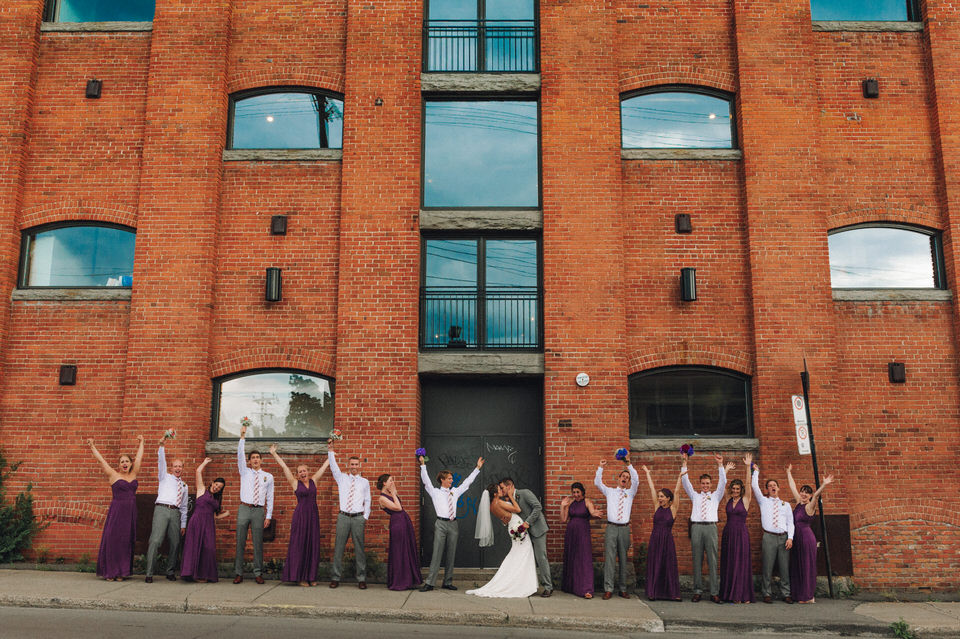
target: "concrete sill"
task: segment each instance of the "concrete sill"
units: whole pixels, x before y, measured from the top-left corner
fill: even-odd
[[[452,209],[448,210],[420,210],[420,230],[541,230],[543,226],[542,210],[527,210],[519,209],[515,210],[501,209],[478,210],[472,209]]]
[[[741,160],[743,156],[741,149],[621,149],[621,160],[628,160]]]
[[[245,447],[246,451],[258,450],[264,458],[269,455],[269,448],[271,443],[276,443],[278,453],[300,455],[319,455],[327,453],[327,442],[305,441],[279,441],[273,442],[264,438],[264,440],[247,440]],[[227,440],[223,441],[208,441],[205,445],[205,454],[225,454],[236,455],[238,443],[236,440]]]
[[[12,292],[12,301],[61,301],[74,302],[97,301],[129,301],[131,297],[131,288],[81,288],[77,289],[67,288],[17,289]]]
[[[937,302],[952,302],[952,294],[950,290],[936,289],[833,289],[832,296],[834,301],[857,302],[905,302],[914,301]]]
[[[895,21],[812,21],[812,30],[816,32],[923,32],[923,22]]]
[[[223,161],[342,161],[342,149],[224,149],[222,157]]]
[[[540,73],[449,73],[431,72],[421,74],[421,91],[426,92],[460,92],[469,93],[492,92],[535,92],[541,89]]]
[[[152,31],[153,22],[108,21],[110,22],[41,22],[41,32],[147,32]]]
[[[684,444],[691,444],[695,451],[721,452],[740,451],[755,452],[759,450],[759,439],[751,438],[631,438],[630,443],[631,450],[638,452],[662,452],[679,453],[680,447]]]
[[[422,374],[493,374],[538,375],[544,374],[544,353],[531,352],[465,352],[461,350],[446,350],[442,351],[420,352],[418,362],[418,372]]]

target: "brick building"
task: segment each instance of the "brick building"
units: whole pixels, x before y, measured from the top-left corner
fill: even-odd
[[[339,450],[362,455],[366,477],[392,472],[415,522],[421,521],[414,447],[425,444],[433,460],[465,475],[481,453],[491,460],[480,483],[510,472],[545,498],[553,561],[563,552],[558,502],[574,479],[590,486],[598,460],[627,442],[663,486],[675,482],[679,443],[694,442],[693,470],[710,469],[709,452],[754,453],[765,474],[782,479],[789,462],[804,483],[813,483],[810,458],[798,456],[791,404],[806,359],[820,468],[838,476],[824,498],[836,532],[835,557],[863,588],[957,588],[960,509],[949,505],[960,479],[960,392],[954,235],[960,228],[960,9],[950,3],[684,0],[646,3],[586,0],[417,1],[289,0],[111,2],[4,0],[0,15],[0,441],[9,458],[25,461],[16,479],[33,482],[39,514],[51,524],[36,541],[54,556],[95,556],[110,489],[82,441],[91,436],[109,460],[134,449],[137,433],[149,442],[141,478],[142,512],[155,491],[155,442],[165,427],[179,430],[171,449],[186,461],[188,482],[205,454],[214,459],[209,475],[227,477],[226,508],[237,509],[235,445],[240,416],[254,421],[252,448],[277,441],[287,461],[318,465],[333,418],[347,436]],[[294,498],[278,480],[277,535],[265,555],[283,558]],[[634,510],[634,549],[648,538],[653,507],[644,487]],[[324,552],[332,551],[333,484],[321,480]],[[481,556],[465,535],[460,547],[462,565],[496,565],[504,547]],[[368,525],[368,547],[385,557],[385,517],[376,510]],[[221,558],[233,556],[231,517],[219,524]],[[689,542],[677,526],[681,570],[689,573]],[[477,504],[466,498],[461,505],[467,531]]]

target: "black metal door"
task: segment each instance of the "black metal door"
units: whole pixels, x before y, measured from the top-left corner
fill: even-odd
[[[465,567],[497,567],[509,551],[510,543],[506,528],[494,520],[495,545],[481,550],[474,537],[477,513],[482,491],[489,485],[509,475],[519,487],[531,489],[542,499],[543,489],[542,436],[542,380],[516,379],[505,381],[450,379],[423,379],[422,384],[423,443],[431,460],[426,465],[431,479],[436,486],[436,474],[444,469],[454,472],[454,484],[459,485],[472,471],[479,456],[486,460],[480,475],[458,501],[459,540],[455,565]],[[429,565],[432,552],[435,512],[431,499],[422,491],[421,543],[423,564]]]

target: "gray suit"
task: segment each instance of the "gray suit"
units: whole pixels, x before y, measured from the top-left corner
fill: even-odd
[[[540,585],[547,590],[553,590],[550,566],[547,556],[546,545],[546,534],[549,529],[543,514],[542,505],[532,491],[525,489],[516,489],[515,498],[521,510],[520,517],[526,522],[530,524],[529,534],[532,542]]]

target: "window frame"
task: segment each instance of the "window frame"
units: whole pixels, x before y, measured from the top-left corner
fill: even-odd
[[[833,235],[860,229],[879,228],[899,229],[925,235],[930,238],[934,283],[934,287],[921,287],[925,290],[947,290],[946,273],[942,241],[942,231],[935,228],[899,222],[865,222],[846,225],[828,230],[827,238]],[[831,290],[916,290],[918,287],[834,287],[831,279]],[[832,270],[832,265],[829,261],[829,247],[828,249],[828,265]]]
[[[45,0],[42,16],[42,21],[47,22],[52,22],[60,24],[91,24],[91,21],[79,22],[60,22],[59,17],[62,0]],[[116,20],[112,21],[96,21],[99,22],[125,22],[148,23],[153,22],[153,17],[151,20],[139,21]],[[154,17],[156,10],[156,0],[154,0]]]
[[[922,22],[923,19],[921,10],[919,0],[902,0],[906,5],[907,19],[902,21],[898,20],[879,19],[857,20],[832,20],[814,17],[813,14],[812,0],[810,1],[811,18],[811,22],[903,22]]]
[[[212,379],[212,400],[211,404],[210,441],[231,442],[238,442],[240,438],[219,437],[219,412],[221,404],[222,388],[223,383],[245,377],[274,373],[300,374],[326,380],[330,385],[332,397],[334,401],[334,418],[336,410],[336,385],[335,378],[304,369],[279,367],[267,367],[246,370],[216,377]],[[310,438],[306,437],[279,437],[261,438],[248,437],[249,441],[304,442],[327,442],[327,437]]]
[[[539,94],[508,92],[454,93],[445,92],[433,94],[424,94],[421,99],[421,141],[420,164],[420,210],[433,211],[461,210],[466,211],[506,210],[527,211],[541,211],[543,204],[543,168],[542,135],[542,107]],[[520,102],[535,102],[537,109],[537,204],[532,206],[425,206],[426,164],[426,106],[428,102]]]
[[[740,149],[737,125],[738,110],[736,100],[738,94],[706,86],[680,83],[672,84],[654,85],[623,93],[620,96],[620,108],[618,114],[621,136],[621,150],[639,149],[644,150],[657,150],[661,151],[678,149],[682,150],[723,149]],[[623,147],[623,123],[622,106],[624,101],[644,95],[656,94],[658,93],[690,93],[703,95],[724,100],[729,104],[731,145],[727,147]]]
[[[134,247],[136,247],[136,228],[121,224],[91,220],[85,220],[79,221],[70,220],[55,222],[34,226],[21,230],[20,254],[18,259],[17,290],[48,290],[67,289],[90,290],[114,290],[119,289],[130,290],[133,286],[39,286],[26,284],[27,278],[28,238],[38,233],[51,231],[63,228],[88,227],[109,228],[129,232],[134,235]]]
[[[343,94],[325,89],[300,85],[275,85],[277,86],[259,87],[235,92],[228,95],[228,114],[225,145],[224,150],[241,150],[245,151],[268,150],[288,150],[282,148],[274,147],[261,147],[236,149],[233,145],[235,112],[236,102],[249,98],[278,93],[293,93],[308,94],[323,97],[326,105],[326,99],[335,99],[344,102]],[[327,140],[327,146],[313,147],[301,147],[289,150],[310,150],[327,149],[342,150],[342,142],[340,147],[330,147]],[[344,122],[346,118],[344,105]]]
[[[733,369],[704,365],[671,365],[648,369],[631,374],[627,377],[628,413],[628,430],[630,439],[654,440],[692,438],[708,440],[751,439],[755,437],[755,430],[753,420],[752,376],[747,375]],[[727,433],[712,435],[696,434],[687,432],[664,435],[641,435],[633,432],[632,418],[629,414],[632,402],[631,380],[676,371],[689,371],[706,373],[731,378],[743,383],[744,391],[747,432],[740,434]]]

